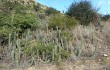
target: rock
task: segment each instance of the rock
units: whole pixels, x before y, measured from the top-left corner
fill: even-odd
[[[108,55],[107,54],[103,54],[104,57],[108,57]]]

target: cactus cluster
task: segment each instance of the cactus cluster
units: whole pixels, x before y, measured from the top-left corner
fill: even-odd
[[[73,45],[71,45],[69,40],[71,40],[67,38],[68,36],[66,38],[66,35],[62,37],[61,36],[62,34],[61,33],[62,31],[58,29],[58,27],[55,28],[58,30],[52,30],[54,29],[49,30],[47,26],[47,29],[43,30],[44,29],[39,29],[35,31],[26,30],[28,31],[27,32],[23,34],[21,38],[20,39],[17,33],[11,34],[9,34],[9,48],[11,52],[10,54],[13,61],[14,61],[18,64],[17,65],[21,62],[25,61],[29,61],[29,64],[30,62],[32,66],[33,62],[35,64],[37,62],[55,63],[59,61],[61,61],[67,59],[70,55],[71,54],[70,47]]]

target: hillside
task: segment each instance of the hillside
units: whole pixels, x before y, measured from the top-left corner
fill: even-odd
[[[49,7],[42,5],[39,3],[35,2],[35,0],[4,0],[6,1],[1,0],[0,3],[0,10],[1,12],[5,10],[3,9],[10,10],[8,9],[15,10],[16,10],[17,7],[21,7],[19,9],[22,7],[25,7],[26,10],[28,10],[32,11],[38,9],[44,11]],[[14,8],[14,6],[15,6],[15,7]],[[23,10],[24,10],[24,9],[23,8]]]
[[[1,0],[0,3],[0,12],[4,12],[5,14],[14,13],[12,12],[21,13],[29,13],[27,14],[32,13],[35,15],[37,14],[39,18],[40,15],[45,17],[46,15],[55,14],[57,14],[61,12],[51,7],[48,7],[39,3],[34,0],[7,0],[3,1]]]
[[[0,0],[0,11],[0,70],[110,70],[110,27],[109,29],[110,23],[110,16],[106,15],[101,17],[97,11],[90,5],[92,5],[90,1],[85,0],[81,0],[81,2],[76,3],[76,2],[71,5],[67,12],[63,13],[51,7],[48,7],[36,2],[33,0]]]
[[[16,2],[23,4],[34,4],[35,2],[35,0],[7,0],[3,1],[5,0],[0,0],[0,3],[3,3],[7,1],[13,2],[17,3]]]

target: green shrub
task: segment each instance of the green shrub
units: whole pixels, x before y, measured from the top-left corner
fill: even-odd
[[[3,13],[1,13],[0,20],[0,27],[7,26],[11,26],[12,24],[11,17],[10,16]]]
[[[34,9],[37,11],[41,10],[41,5],[39,3],[36,5],[34,5]]]
[[[57,10],[54,8],[50,7],[46,9],[45,12],[45,13],[49,15],[53,14],[57,14],[61,12]]]
[[[37,30],[36,29],[38,25],[38,21],[36,15],[31,13],[26,13],[26,11],[31,10],[33,10],[34,9],[32,5],[31,6],[29,5],[25,5],[25,6],[17,2],[15,3],[16,2],[4,1],[0,6],[1,9],[2,7],[2,12],[0,12],[0,37],[8,37],[8,34],[11,33],[16,32],[20,34],[24,33],[27,29],[33,30]]]
[[[36,42],[36,44],[32,47],[29,46],[24,49],[24,51],[27,55],[28,57],[32,55],[34,53],[35,56],[36,54],[38,58],[39,57],[43,60],[45,61],[48,60],[51,62],[57,62],[60,58],[61,55],[61,59],[67,59],[70,55],[71,54],[67,51],[61,48],[59,48],[53,44],[50,44],[46,45],[39,42],[40,43]],[[55,49],[56,47],[56,51]],[[53,52],[53,50],[54,50],[54,51]],[[46,59],[43,59],[44,58]]]
[[[9,33],[13,31],[11,20],[11,17],[10,16],[3,13],[0,13],[0,34],[1,38],[3,36],[5,36],[3,37],[8,36]]]
[[[97,14],[97,12],[93,7],[90,1],[84,0],[83,1],[77,2],[72,3],[68,9],[69,10],[65,13],[68,15],[74,17],[78,20],[79,20],[81,25],[85,25],[86,26],[90,24],[90,22],[97,20],[96,17],[98,17]],[[94,20],[94,18],[95,18],[95,19]]]
[[[65,15],[59,14],[55,14],[57,15],[51,15],[48,20],[49,29],[50,28],[56,29],[57,25],[59,29],[71,28],[72,27],[76,26],[76,25],[78,22],[74,17],[70,17]]]
[[[72,32],[66,30],[62,30],[64,31],[61,31],[61,35],[60,35],[62,39],[63,39],[67,38],[65,39],[70,40],[72,39]]]
[[[7,26],[2,26],[4,27],[0,27],[0,36],[3,37],[8,37],[8,36],[12,31],[13,33],[13,29],[12,29]]]
[[[37,17],[35,15],[31,14],[23,14],[25,15],[21,14],[15,14],[14,19],[13,26],[17,28],[19,28],[23,30],[29,29],[34,30],[35,30],[38,24],[37,19]]]
[[[106,21],[110,19],[110,15],[108,14],[103,16],[100,18],[104,21]]]
[[[28,29],[32,30],[36,30],[36,29],[38,25],[37,17],[35,15],[31,14],[18,14],[18,13],[11,15],[13,14],[8,15],[6,14],[0,13],[1,17],[0,15],[0,30],[1,28],[0,32],[1,34],[0,35],[4,35],[2,34],[7,35],[8,35],[7,31],[8,32],[12,33],[10,32],[16,32],[22,34],[23,33]]]

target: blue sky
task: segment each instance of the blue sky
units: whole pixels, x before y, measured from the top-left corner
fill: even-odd
[[[38,2],[42,4],[47,6],[52,7],[60,11],[66,11],[71,4],[72,2],[76,1],[77,2],[81,0],[35,0]],[[90,0],[95,8],[100,8],[99,13],[104,14],[110,14],[110,0]]]

